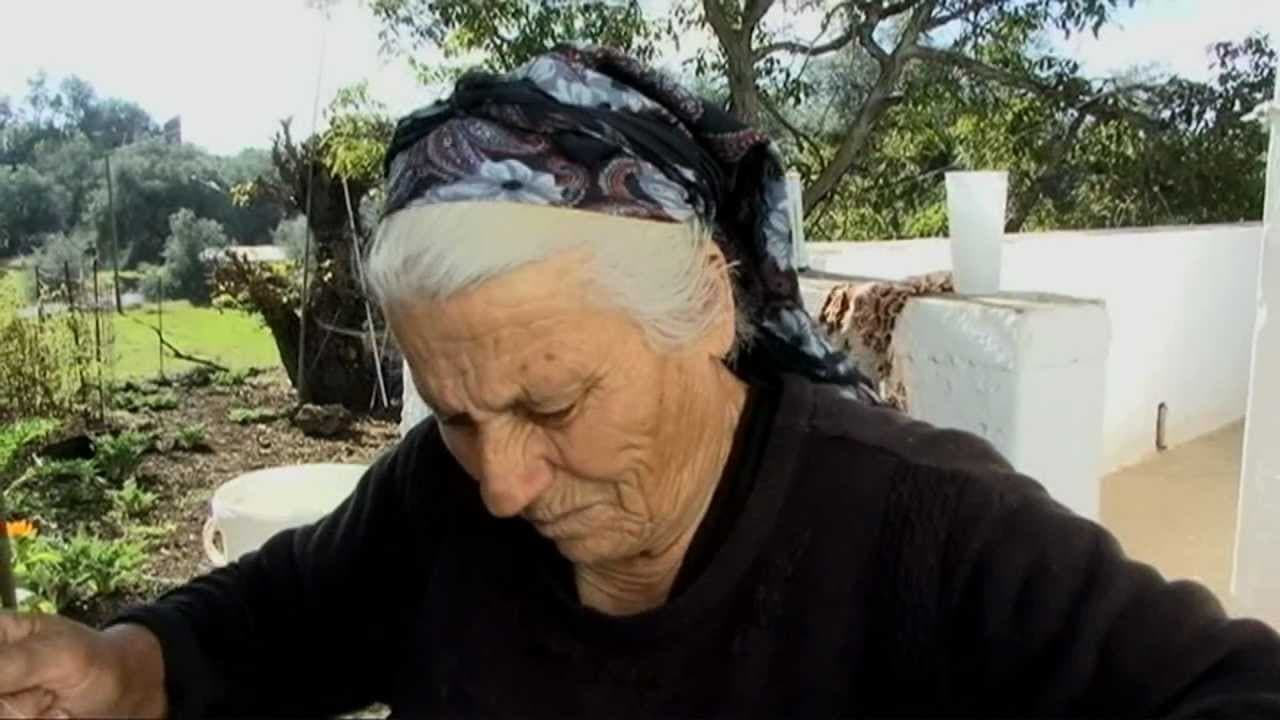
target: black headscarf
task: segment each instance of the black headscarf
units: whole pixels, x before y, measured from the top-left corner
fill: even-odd
[[[864,399],[875,400],[869,384],[845,355],[833,348],[803,307],[793,256],[790,210],[781,155],[767,136],[685,90],[668,77],[619,52],[602,48],[561,48],[538,57],[511,74],[471,73],[459,80],[451,96],[400,119],[385,157],[388,183],[385,215],[416,204],[471,200],[506,201],[559,206],[676,223],[697,219],[713,229],[717,244],[736,268],[737,297],[757,332],[755,340],[738,361],[765,370],[800,373],[818,381],[850,386]]]

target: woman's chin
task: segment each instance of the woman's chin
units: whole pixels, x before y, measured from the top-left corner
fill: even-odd
[[[617,545],[616,539],[608,536],[577,535],[552,539],[560,553],[573,564],[593,564],[617,558],[625,555]]]

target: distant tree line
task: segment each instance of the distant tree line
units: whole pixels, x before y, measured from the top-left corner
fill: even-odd
[[[266,203],[235,204],[232,200],[231,187],[273,171],[268,151],[249,148],[232,157],[215,156],[195,146],[167,139],[160,125],[134,101],[99,97],[91,85],[74,75],[66,78],[54,88],[43,73],[30,78],[25,98],[0,97],[0,258],[34,254],[63,262],[79,253],[96,253],[103,268],[111,265],[112,201],[121,268],[134,269],[149,265],[170,267],[178,257],[191,256],[194,242],[208,241],[225,244],[267,244],[284,215],[279,207]],[[207,297],[207,288],[191,280],[191,266],[179,263],[171,269],[187,279],[174,278],[174,290],[196,301]],[[113,186],[107,184],[108,154]]]

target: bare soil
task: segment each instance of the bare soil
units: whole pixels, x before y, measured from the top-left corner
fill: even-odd
[[[155,545],[144,569],[149,588],[137,596],[100,598],[90,606],[66,612],[92,624],[105,621],[127,606],[147,600],[212,568],[202,549],[201,529],[209,513],[211,495],[219,485],[241,474],[266,467],[303,463],[369,463],[398,439],[396,423],[390,419],[357,418],[348,433],[335,438],[310,438],[292,425],[287,417],[257,424],[239,424],[228,418],[233,409],[272,409],[286,413],[294,404],[294,393],[282,371],[255,377],[242,386],[230,388],[214,386],[175,389],[181,399],[178,409],[144,412],[160,439],[160,449],[147,455],[137,474],[142,485],[160,496],[146,523],[174,528]],[[206,430],[207,448],[196,451],[168,449],[166,441],[182,427],[200,423]]]

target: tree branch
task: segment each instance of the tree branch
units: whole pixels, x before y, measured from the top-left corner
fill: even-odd
[[[1034,210],[1047,196],[1050,185],[1061,176],[1063,162],[1074,145],[1083,126],[1087,115],[1080,113],[1074,119],[1053,150],[1044,166],[1044,169],[1018,198],[1014,205],[1013,212],[1006,226],[1006,232],[1012,233],[1021,231]]]
[[[850,29],[828,42],[815,45],[809,45],[794,41],[779,41],[755,50],[755,60],[759,61],[777,52],[785,52],[798,55],[819,56],[840,50],[848,46],[855,38],[855,30]]]
[[[876,22],[899,15],[910,10],[923,0],[906,0],[887,6],[881,4],[882,0],[857,0],[855,4],[865,17],[873,18]]]
[[[820,44],[805,44],[793,41],[782,41],[773,43],[757,50],[755,54],[755,60],[759,61],[776,52],[786,52],[816,56],[836,51],[844,48],[855,39],[856,34],[852,23],[849,28],[834,40]],[[831,7],[825,14],[815,39],[820,38],[826,34],[832,20],[838,12],[853,9],[857,4],[853,2],[844,2]]]
[[[1052,88],[1029,76],[1024,76],[987,64],[958,52],[921,45],[917,45],[910,50],[911,58],[956,67],[972,75],[1004,85],[1018,88],[1039,94],[1046,94],[1052,92]]]
[[[987,64],[958,52],[917,45],[911,50],[911,56],[916,59],[955,67],[973,76],[1002,85],[1020,89],[1045,97],[1070,100],[1065,91],[1029,75],[1022,75]],[[1118,88],[1087,98],[1075,104],[1072,109],[1105,119],[1127,120],[1153,132],[1162,128],[1161,123],[1156,119],[1136,110],[1106,103],[1105,100],[1149,87],[1144,85],[1135,85],[1123,88]]]
[[[229,368],[212,361],[190,355],[181,351],[166,340],[159,329],[135,318],[129,317],[130,320],[154,332],[162,346],[170,351],[176,359],[184,360],[196,364],[208,367],[223,372],[228,372]]]
[[[922,0],[902,0],[904,1],[880,9],[879,14],[879,18],[890,18],[904,13],[910,10],[918,4]]]
[[[946,26],[955,21],[965,17],[975,17],[985,10],[999,4],[1003,0],[972,0],[970,4],[966,4],[962,9],[955,12],[932,19],[929,23],[928,28],[930,30]]]
[[[735,40],[733,29],[722,5],[720,0],[703,0],[704,13],[722,47],[732,47]]]
[[[860,45],[883,67],[889,60],[889,53],[874,39],[874,32],[877,22],[865,17],[857,26],[856,31]]]
[[[776,0],[750,0],[750,4],[744,11],[741,31],[748,36],[753,32],[758,24]]]
[[[798,143],[808,146],[810,150],[820,151],[821,149],[818,143],[788,120],[769,97],[762,93],[760,99],[765,110],[796,139]]]
[[[806,212],[825,200],[852,166],[867,144],[876,125],[893,104],[894,92],[905,66],[912,58],[911,53],[924,30],[926,23],[936,6],[937,0],[909,0],[914,10],[893,53],[887,53],[873,38],[877,20],[875,15],[866,15],[858,27],[861,43],[879,62],[880,70],[876,81],[852,122],[831,160],[811,186],[805,189],[803,202]]]

